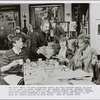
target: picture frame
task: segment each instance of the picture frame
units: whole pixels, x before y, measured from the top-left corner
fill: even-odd
[[[61,27],[63,28],[66,33],[69,33],[69,22],[58,22]]]

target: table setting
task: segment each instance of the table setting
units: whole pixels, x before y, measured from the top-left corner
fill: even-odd
[[[30,62],[26,63],[22,66],[24,66],[24,77],[25,85],[72,85],[77,84],[75,85],[79,84],[77,85],[81,84],[79,85],[86,83],[86,85],[90,85],[88,84],[94,85],[91,81],[92,75],[93,77],[92,73],[87,73],[79,69],[80,70],[76,70],[74,71],[67,67],[67,66],[59,64],[59,62],[58,61],[54,59],[49,59],[48,61],[48,59],[44,61],[40,58],[35,62]]]

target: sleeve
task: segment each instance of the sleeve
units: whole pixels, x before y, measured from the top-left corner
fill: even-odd
[[[26,39],[27,39],[27,35],[23,32],[21,32],[22,36]]]
[[[38,37],[37,36],[33,34],[31,37],[31,49],[32,53],[35,53],[36,55],[38,48]]]
[[[23,32],[21,32],[21,35],[23,39],[23,42],[26,42],[28,38],[26,34]]]
[[[80,57],[80,51],[81,50],[77,49],[73,57],[73,59],[75,63],[76,66],[78,64],[78,60]]]
[[[74,67],[76,67],[75,64],[73,57],[69,62],[69,66],[68,67],[73,70],[77,69]]]
[[[7,55],[5,54],[4,53],[2,57],[4,58],[2,58],[1,67],[5,66],[9,64],[9,59]]]
[[[97,58],[97,54],[96,50],[92,49],[91,48],[90,54],[93,56],[91,57],[93,61],[93,59],[99,59]]]
[[[66,34],[64,30],[61,26],[58,26],[58,28],[60,32],[64,37]]]
[[[55,43],[54,44],[54,53],[55,55],[59,53],[60,49],[60,45]]]

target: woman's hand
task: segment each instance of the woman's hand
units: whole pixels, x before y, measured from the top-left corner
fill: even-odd
[[[66,58],[58,55],[59,56],[57,56],[60,61],[66,61]]]
[[[93,59],[91,62],[91,63],[93,66],[97,64],[98,62],[98,60],[97,59]]]

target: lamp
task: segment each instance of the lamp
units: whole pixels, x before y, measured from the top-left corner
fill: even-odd
[[[26,18],[27,14],[28,13],[24,13],[22,14],[23,18]]]
[[[26,26],[26,19],[27,13],[23,13],[22,15],[24,19],[23,22],[24,20],[24,25],[23,32],[26,33],[27,33],[28,30]]]

